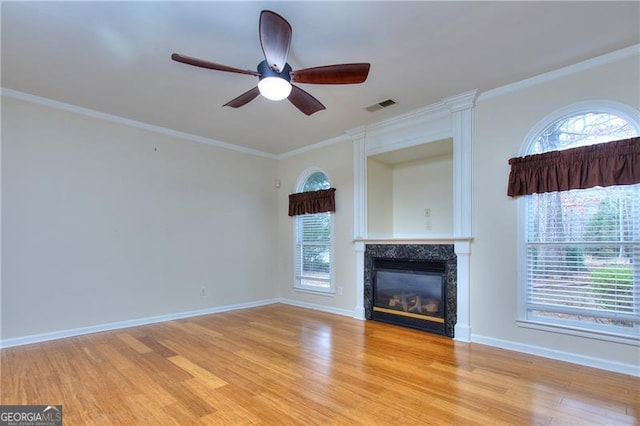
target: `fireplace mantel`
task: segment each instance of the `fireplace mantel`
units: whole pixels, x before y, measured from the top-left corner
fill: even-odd
[[[457,322],[455,326],[455,340],[470,342],[471,337],[469,288],[470,284],[470,255],[472,228],[472,169],[473,109],[477,91],[474,90],[446,98],[441,102],[404,116],[355,129],[347,132],[353,140],[354,152],[354,219],[353,238],[356,255],[356,297],[355,318],[365,319],[364,300],[364,267],[365,249],[367,244],[454,244],[457,260]],[[450,136],[453,140],[453,225],[452,236],[432,235],[417,235],[382,237],[368,234],[367,217],[367,156],[384,152],[439,140]]]
[[[353,239],[354,243],[375,244],[448,244],[463,243],[465,242],[470,243],[473,238],[471,237],[436,236],[416,236],[414,237],[388,237],[359,238]]]

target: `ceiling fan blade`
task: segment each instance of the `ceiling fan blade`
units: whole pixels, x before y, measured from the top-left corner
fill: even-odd
[[[354,63],[350,64],[341,64],[316,67],[293,71],[290,73],[291,77],[291,82],[301,83],[322,84],[355,84],[364,82],[367,79],[370,67],[370,63]]]
[[[266,61],[270,68],[279,73],[283,70],[287,60],[292,36],[292,29],[290,24],[281,16],[271,11],[263,10],[260,15],[259,26],[259,34],[261,45]]]
[[[261,76],[257,71],[245,70],[240,69],[219,64],[183,55],[175,53],[171,54],[171,59],[175,61],[203,68],[221,71],[243,74],[251,75],[256,76]]]
[[[324,105],[321,103],[314,97],[305,91],[296,86],[292,85],[292,90],[288,98],[288,100],[302,112],[308,116],[314,113],[325,109]]]
[[[232,100],[228,102],[222,106],[229,106],[234,108],[238,108],[248,103],[257,97],[260,92],[257,86],[244,93]]]

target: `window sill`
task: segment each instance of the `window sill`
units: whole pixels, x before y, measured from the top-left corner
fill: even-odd
[[[332,290],[315,290],[306,288],[294,287],[293,290],[295,292],[304,293],[322,296],[329,297],[334,297],[336,292],[331,289]]]
[[[550,332],[564,334],[581,337],[606,341],[630,345],[633,346],[640,346],[640,336],[632,336],[597,330],[590,330],[571,326],[545,323],[531,320],[517,320],[517,325],[521,327]]]

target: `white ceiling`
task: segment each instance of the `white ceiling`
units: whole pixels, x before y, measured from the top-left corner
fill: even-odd
[[[348,2],[323,1],[274,2],[2,2],[1,15],[1,87],[277,155],[343,135],[346,130],[392,117],[475,88],[481,92],[640,43],[640,2],[482,2],[478,1]],[[361,85],[338,86],[300,85],[328,108],[307,118],[287,101],[273,102],[260,97],[238,110],[221,106],[258,83],[256,77],[201,69],[170,61],[170,54],[175,52],[243,69],[253,69],[263,59],[257,32],[260,10],[271,9],[286,18],[294,29],[289,61],[293,69],[348,62],[371,62],[370,78]],[[398,104],[372,113],[363,108],[390,97]]]

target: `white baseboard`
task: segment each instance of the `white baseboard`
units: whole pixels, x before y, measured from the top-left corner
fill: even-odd
[[[0,348],[4,348],[48,341],[81,335],[114,330],[144,325],[179,319],[217,313],[249,308],[278,303],[278,299],[268,299],[257,301],[209,308],[136,319],[109,323],[85,327],[71,329],[0,340]]]
[[[276,300],[279,303],[320,311],[345,316],[351,317],[355,317],[356,312],[351,310],[345,309],[335,308],[311,303],[303,302],[295,300],[281,298]]]
[[[500,348],[553,359],[605,370],[640,377],[640,366],[632,364],[621,363],[593,357],[549,349],[542,347],[524,344],[490,337],[472,334],[470,342],[483,344]]]
[[[277,298],[251,302],[162,315],[65,330],[0,340],[0,348],[4,348],[42,342],[93,333],[115,330],[167,321],[261,306],[280,303],[349,317],[357,318],[357,312],[353,310],[343,309],[282,298]],[[529,354],[615,372],[640,377],[640,369],[638,365],[622,363],[560,351],[479,335],[471,334],[471,342]]]
[[[470,327],[467,325],[461,324],[459,323],[455,325],[454,330],[454,340],[455,340],[467,343],[471,342],[471,336]]]

